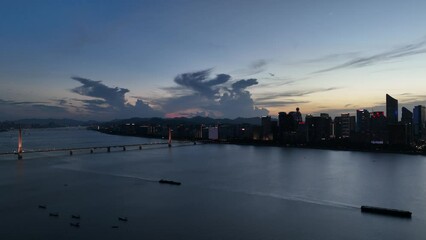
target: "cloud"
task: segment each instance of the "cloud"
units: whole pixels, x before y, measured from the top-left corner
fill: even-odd
[[[260,106],[267,107],[283,107],[287,105],[298,104],[304,104],[312,102],[310,101],[299,101],[291,99],[287,99],[287,100],[264,101],[258,102],[259,107]]]
[[[282,97],[302,97],[310,94],[324,92],[340,89],[336,87],[331,87],[329,88],[322,88],[318,89],[304,90],[288,91],[280,93],[268,93],[260,95],[260,97],[256,98],[256,102],[260,102],[272,100]]]
[[[49,118],[53,116],[59,118],[70,117],[71,113],[65,107],[52,105],[47,102],[42,102],[20,101],[12,101],[8,100],[0,99],[0,112],[2,113],[1,118],[3,120],[15,120],[21,118],[28,118],[29,116],[33,117],[42,118]]]
[[[302,60],[292,63],[293,64],[306,64],[317,63],[332,62],[344,60],[348,59],[352,59],[358,57],[360,53],[358,52],[347,52],[343,53],[339,53],[331,54],[315,58]]]
[[[396,59],[410,56],[415,55],[426,53],[426,40],[423,40],[416,43],[409,44],[389,50],[381,53],[368,56],[355,58],[344,63],[328,68],[323,69],[313,72],[313,74],[320,73],[328,72],[341,69],[350,68],[357,68],[364,67]]]
[[[239,92],[243,91],[247,88],[251,86],[256,85],[258,84],[257,79],[249,79],[245,80],[240,80],[232,84],[232,89],[237,92]]]
[[[13,101],[0,99],[0,104],[18,105],[28,105],[41,104],[45,104],[49,102],[40,102],[24,101]]]
[[[250,93],[247,88],[258,84],[257,79],[241,79],[233,82],[229,85],[232,79],[230,75],[226,74],[221,74],[211,77],[211,69],[181,74],[175,77],[174,82],[180,86],[173,88],[173,94],[180,90],[186,93],[188,89],[192,91],[188,94],[171,97],[158,100],[163,110],[170,116],[192,116],[194,113],[212,117],[226,117],[230,118],[259,116],[268,114],[268,110],[263,108],[256,107]]]
[[[213,88],[216,86],[225,83],[230,80],[231,76],[226,74],[220,74],[216,75],[216,77],[212,79],[208,79],[211,72],[211,69],[190,73],[181,74],[175,77],[174,82],[178,84],[183,87],[186,87],[194,91],[204,95],[212,96],[217,93],[217,89]]]
[[[250,69],[254,72],[253,74],[259,73],[262,72],[266,70],[267,62],[267,61],[263,59],[260,59],[255,61],[249,65],[249,69]]]
[[[80,95],[97,98],[102,99],[104,103],[110,105],[111,107],[120,109],[120,108],[124,107],[126,102],[125,98],[125,94],[129,92],[129,89],[114,87],[116,88],[111,88],[101,83],[101,81],[96,81],[84,78],[78,77],[72,77],[72,79],[79,82],[84,85],[75,88],[71,90],[71,91]]]
[[[79,77],[72,77],[72,79],[81,83],[83,85],[71,89],[71,92],[87,97],[91,97],[93,99],[74,99],[74,101],[82,102],[84,110],[85,110],[90,114],[99,114],[103,117],[112,118],[144,117],[155,117],[164,115],[160,112],[155,110],[142,100],[138,99],[134,105],[128,103],[125,94],[131,91],[129,89],[116,87],[112,88],[105,85],[100,81],[95,81],[90,79]]]
[[[246,68],[240,69],[233,72],[239,76],[244,77],[246,77],[258,74],[262,72],[266,71],[267,65],[268,65],[268,61],[264,59],[258,59],[249,64]]]

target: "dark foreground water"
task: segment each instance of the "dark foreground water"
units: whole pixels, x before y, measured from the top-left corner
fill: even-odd
[[[227,145],[181,145],[176,143],[171,149],[163,146],[147,147],[140,151],[135,148],[124,152],[117,150],[107,154],[103,149],[90,154],[86,151],[77,152],[71,157],[67,152],[24,155],[24,160],[16,161],[14,156],[0,156],[0,225],[1,239],[426,239],[426,158],[422,156],[335,151]],[[105,135],[96,132],[73,128],[24,131],[24,149],[30,149],[132,144],[159,140]],[[413,212],[412,220],[360,213],[360,205],[370,205],[409,210]],[[16,132],[0,133],[0,152],[13,151],[16,147]],[[183,182],[181,186],[162,185],[155,182],[162,178]],[[72,219],[71,214],[82,216],[80,220]],[[127,217],[128,222],[118,221],[120,216]],[[79,229],[69,224],[77,222],[81,223]],[[48,215],[54,212],[59,213],[57,218]],[[47,209],[40,209],[38,205],[46,205]]]

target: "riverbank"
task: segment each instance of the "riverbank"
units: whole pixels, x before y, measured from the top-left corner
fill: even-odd
[[[331,144],[291,144],[272,141],[248,140],[214,140],[192,139],[186,139],[176,139],[174,140],[191,141],[195,141],[204,143],[215,144],[231,144],[240,145],[263,146],[270,146],[288,148],[316,149],[326,150],[345,151],[355,151],[362,152],[383,153],[403,154],[412,155],[426,155],[426,149],[422,150],[418,150],[413,147],[401,146],[393,146],[384,144],[378,145],[380,144],[357,145],[357,146],[346,144],[333,145]],[[112,135],[127,136],[148,138],[159,139],[164,139],[164,137],[148,135],[140,135],[128,134],[116,132],[111,132],[101,131],[94,129],[89,129],[103,133]]]

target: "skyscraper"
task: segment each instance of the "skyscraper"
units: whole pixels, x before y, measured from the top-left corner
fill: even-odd
[[[370,113],[367,109],[356,110],[356,116],[357,120],[356,125],[356,131],[363,134],[366,134],[370,132]]]
[[[375,142],[376,143],[384,143],[386,139],[386,131],[387,127],[386,124],[387,120],[382,111],[377,111],[379,112],[372,112],[371,115],[371,140]]]
[[[386,111],[387,123],[390,124],[397,124],[398,122],[398,100],[394,98],[387,94],[386,95]]]
[[[401,124],[405,125],[406,126],[407,136],[407,142],[410,143],[412,142],[414,138],[413,119],[413,113],[406,108],[404,107],[402,107],[401,116]]]
[[[406,108],[404,107],[402,107],[401,116],[402,114],[401,118],[401,122],[406,124],[410,124],[411,126],[413,119],[413,113]]]
[[[349,112],[348,114],[341,114],[341,116],[336,116],[334,120],[334,129],[336,138],[349,138],[351,135],[351,131],[352,133],[355,129],[355,116],[350,116]]]
[[[289,127],[288,125],[289,125],[287,120],[287,116],[286,112],[279,112],[278,117],[279,134],[279,137],[282,138],[285,131],[285,129]]]
[[[425,132],[426,118],[426,110],[425,106],[419,105],[417,106],[415,106],[413,110],[413,120],[414,136],[417,140],[420,139],[425,139],[426,131]]]
[[[302,118],[302,116],[299,108],[297,106],[296,111],[296,112],[293,111],[289,112],[289,116],[290,114],[293,118],[295,122],[299,123],[303,121]]]
[[[273,140],[272,129],[271,116],[264,116],[261,118],[262,134],[262,140]]]
[[[328,140],[330,139],[332,132],[332,128],[331,130],[332,125],[332,121],[328,114],[324,113],[321,113],[319,117],[317,116],[307,115],[305,119],[305,121],[307,129],[307,141],[310,142],[318,142]]]

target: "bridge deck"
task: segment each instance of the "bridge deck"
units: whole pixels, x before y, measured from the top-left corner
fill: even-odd
[[[65,148],[42,149],[38,150],[29,150],[22,152],[26,154],[29,153],[36,153],[51,152],[70,151],[89,150],[115,148],[133,147],[140,146],[162,145],[166,145],[169,143],[167,142],[153,142],[155,143],[151,143],[131,144],[117,145],[103,146],[85,147]],[[14,152],[1,152],[0,155],[7,155],[18,154],[16,151]]]

